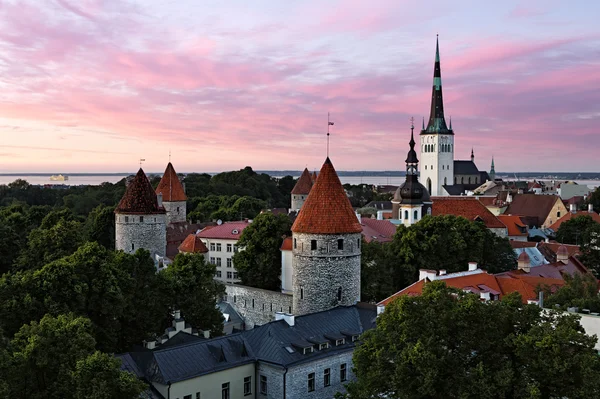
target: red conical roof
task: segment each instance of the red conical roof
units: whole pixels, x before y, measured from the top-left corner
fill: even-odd
[[[196,234],[190,234],[182,243],[178,248],[179,251],[189,253],[207,253],[208,249],[204,243],[200,239]]]
[[[313,183],[310,173],[306,167],[305,169],[299,178],[296,184],[290,193],[297,195],[304,195],[309,194],[312,187]]]
[[[362,232],[362,228],[353,210],[349,200],[330,160],[327,158],[321,169],[317,179],[299,213],[292,227],[292,232],[300,233],[319,234],[329,234],[358,233]]]
[[[167,166],[163,176],[159,184],[156,189],[156,194],[162,193],[163,197],[163,201],[167,202],[180,201],[186,201],[187,199],[182,185],[170,161]]]
[[[128,185],[125,193],[114,212],[116,213],[139,214],[155,214],[166,213],[163,207],[159,208],[156,194],[143,170],[140,168],[133,180]]]
[[[311,177],[312,183],[314,184],[317,178],[317,174],[316,171],[314,171]]]

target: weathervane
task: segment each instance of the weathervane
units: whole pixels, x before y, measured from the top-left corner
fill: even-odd
[[[140,169],[142,168],[142,162],[143,162],[146,160],[141,158],[139,159]]]
[[[334,122],[330,121],[330,114],[328,111],[328,119],[327,136],[327,157],[329,157],[329,142],[330,130],[329,126],[335,125],[334,124]]]

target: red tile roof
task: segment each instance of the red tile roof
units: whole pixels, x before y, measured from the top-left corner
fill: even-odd
[[[163,197],[163,201],[168,202],[183,201],[187,200],[183,187],[170,161],[167,166],[163,176],[159,184],[156,189],[156,194],[162,193]]]
[[[240,237],[244,229],[249,225],[249,221],[236,221],[234,222],[224,222],[223,224],[215,226],[209,226],[205,228],[197,234],[199,238],[214,239],[228,239],[237,241]]]
[[[568,212],[562,217],[550,226],[549,228],[557,232],[561,224],[571,219],[581,216],[589,216],[598,223],[600,223],[600,215],[592,211],[593,212],[584,211],[574,213]]]
[[[538,226],[543,225],[556,202],[558,201],[562,202],[559,196],[553,195],[520,194],[516,194],[506,210],[505,214],[517,215],[532,218],[533,223]]]
[[[504,215],[500,215],[496,217],[507,227],[509,236],[528,236],[527,227],[522,221],[519,216],[512,215]]]
[[[317,178],[317,172],[315,171],[313,171],[311,178],[313,185],[316,180]]]
[[[292,231],[297,233],[326,234],[359,233],[362,232],[362,227],[358,221],[353,209],[336,172],[329,158],[327,158],[321,169],[316,181],[298,215],[292,227]]]
[[[305,168],[295,185],[290,194],[301,195],[305,195],[309,194],[313,184],[312,178],[310,173],[307,168]]]
[[[124,195],[115,210],[115,213],[132,214],[160,214],[165,213],[165,209],[163,207],[159,207],[156,195],[147,177],[142,169],[140,168],[136,175],[132,180],[127,187]]]
[[[196,234],[190,234],[182,243],[178,248],[179,252],[192,253],[207,253],[208,249],[204,243],[200,239]]]
[[[481,219],[487,228],[506,228],[506,226],[492,213],[477,199],[473,197],[432,197],[433,204],[432,207],[432,215],[450,215],[461,216],[469,220],[473,221]]]
[[[379,220],[367,218],[361,218],[362,234],[366,242],[370,242],[374,241],[381,242],[391,242],[394,234],[396,234],[397,226],[387,220]]]
[[[292,237],[286,237],[283,241],[281,246],[280,249],[280,250],[285,251],[291,251],[293,248],[293,242]]]
[[[538,243],[534,242],[522,241],[510,240],[510,244],[513,249],[524,248],[536,247]]]

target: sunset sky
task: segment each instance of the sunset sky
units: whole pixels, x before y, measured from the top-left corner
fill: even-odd
[[[600,121],[600,3],[589,1],[516,1],[286,0],[219,1],[197,0],[46,0],[26,1],[2,0],[0,4],[0,172],[135,172],[139,158],[145,158],[146,171],[163,171],[170,152],[177,172],[233,170],[249,165],[256,169],[319,169],[325,157],[327,111],[332,118],[331,157],[337,170],[404,170],[412,115],[420,128],[422,117],[428,117],[432,80],[436,32],[439,36],[446,117],[451,116],[456,138],[456,159],[467,159],[473,146],[479,169],[488,169],[493,154],[498,171],[599,171]]]

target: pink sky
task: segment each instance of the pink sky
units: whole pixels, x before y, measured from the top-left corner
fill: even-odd
[[[162,171],[170,154],[178,172],[214,172],[251,166],[255,169],[319,169],[325,157],[327,111],[332,117],[331,157],[338,170],[405,170],[403,161],[408,148],[410,117],[428,117],[436,33],[440,34],[441,63],[446,117],[451,116],[456,138],[456,159],[467,159],[473,146],[479,169],[488,169],[493,154],[498,171],[598,171],[600,111],[600,38],[595,20],[600,8],[595,2],[576,10],[568,1],[528,1],[526,8],[517,2],[446,1],[422,2],[392,0],[286,1],[177,1],[71,0],[23,1],[0,1],[0,172],[131,172],[137,168],[139,158],[146,158],[145,170]]]

